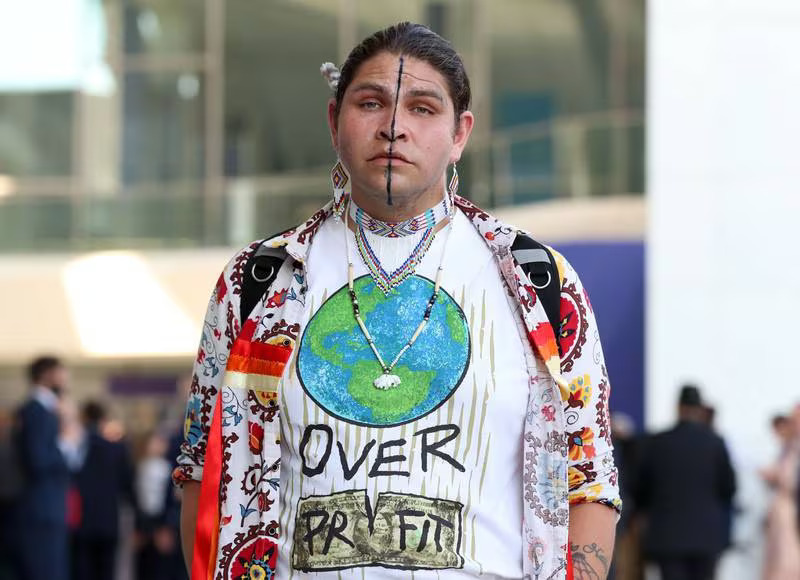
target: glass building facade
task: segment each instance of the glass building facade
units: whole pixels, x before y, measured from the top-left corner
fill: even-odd
[[[328,170],[335,160],[326,126],[327,89],[317,70],[323,61],[342,62],[352,46],[372,32],[402,19],[423,22],[452,41],[465,60],[471,78],[476,127],[460,168],[461,193],[487,208],[559,198],[643,193],[644,185],[644,0],[410,0],[401,3],[360,0],[27,0],[23,3],[1,0],[0,9],[0,125],[0,252],[57,251],[117,248],[197,247],[239,244],[291,226],[329,198]]]

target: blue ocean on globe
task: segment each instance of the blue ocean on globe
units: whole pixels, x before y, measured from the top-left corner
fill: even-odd
[[[355,319],[346,285],[332,295],[314,315],[303,333],[297,359],[297,372],[306,393],[321,407],[331,415],[354,424],[385,427],[410,422],[430,413],[446,401],[463,380],[470,358],[470,335],[465,315],[453,298],[442,289],[433,308],[429,322],[414,344],[403,356],[392,371],[402,379],[399,386],[384,390],[376,388],[372,382],[383,372]],[[353,284],[359,301],[361,316],[385,362],[389,364],[409,340],[420,323],[434,288],[432,280],[419,276],[411,276],[385,296],[369,276],[361,276]]]

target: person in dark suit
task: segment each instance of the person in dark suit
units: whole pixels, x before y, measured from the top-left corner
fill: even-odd
[[[726,546],[728,519],[736,486],[735,476],[724,441],[705,424],[706,411],[697,388],[688,384],[681,391],[679,401],[679,420],[677,425],[669,430],[651,437],[645,444],[636,491],[637,504],[646,516],[646,529],[644,539],[644,551],[647,558],[655,561],[661,570],[662,580],[713,580],[718,558]]]
[[[99,402],[89,401],[83,405],[81,414],[84,427],[84,436],[79,452],[81,460],[72,478],[81,503],[81,517],[74,532],[73,545],[73,560],[74,580],[106,580],[114,577],[119,533],[119,515],[121,503],[126,502],[133,506],[133,470],[127,447],[122,441],[110,441],[102,433],[102,427],[106,417],[106,410]]]
[[[19,410],[15,438],[24,478],[24,484],[18,507],[19,537],[19,554],[21,562],[21,576],[26,580],[48,579],[53,580],[67,580],[69,567],[68,559],[66,506],[69,474],[65,456],[69,443],[60,438],[60,399],[68,381],[68,371],[56,357],[45,356],[35,359],[28,368],[32,394]]]

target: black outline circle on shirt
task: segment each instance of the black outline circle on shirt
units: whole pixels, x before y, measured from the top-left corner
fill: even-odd
[[[303,329],[297,345],[297,354],[294,365],[298,380],[305,394],[324,412],[335,418],[354,425],[381,429],[395,427],[414,422],[427,416],[437,410],[449,400],[461,385],[471,365],[472,349],[472,341],[471,330],[464,311],[455,299],[444,288],[440,288],[440,293],[445,294],[456,309],[464,323],[467,341],[466,360],[461,374],[444,398],[427,411],[403,421],[384,424],[363,422],[344,417],[334,412],[316,398],[307,387],[300,371],[300,359],[307,330],[326,304],[335,296],[341,292],[347,292],[348,288],[346,284],[330,295],[320,306],[310,319]],[[409,279],[414,277],[419,278],[429,283],[433,288],[434,282],[427,277],[414,274]],[[356,278],[356,282],[363,278],[369,278],[368,274]]]

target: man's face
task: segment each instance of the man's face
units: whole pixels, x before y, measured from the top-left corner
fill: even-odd
[[[329,122],[334,146],[350,175],[353,195],[357,202],[364,198],[385,200],[387,195],[387,178],[391,172],[391,190],[393,198],[401,207],[427,194],[435,201],[443,195],[446,167],[460,158],[472,128],[473,119],[470,112],[463,113],[456,124],[453,102],[449,95],[445,78],[429,63],[410,57],[403,57],[402,74],[398,75],[401,63],[399,55],[382,52],[363,62],[343,96],[337,123],[334,101],[329,104]]]
[[[65,366],[58,366],[43,375],[42,385],[50,389],[55,393],[60,396],[64,393],[67,388],[69,380],[69,373]]]

